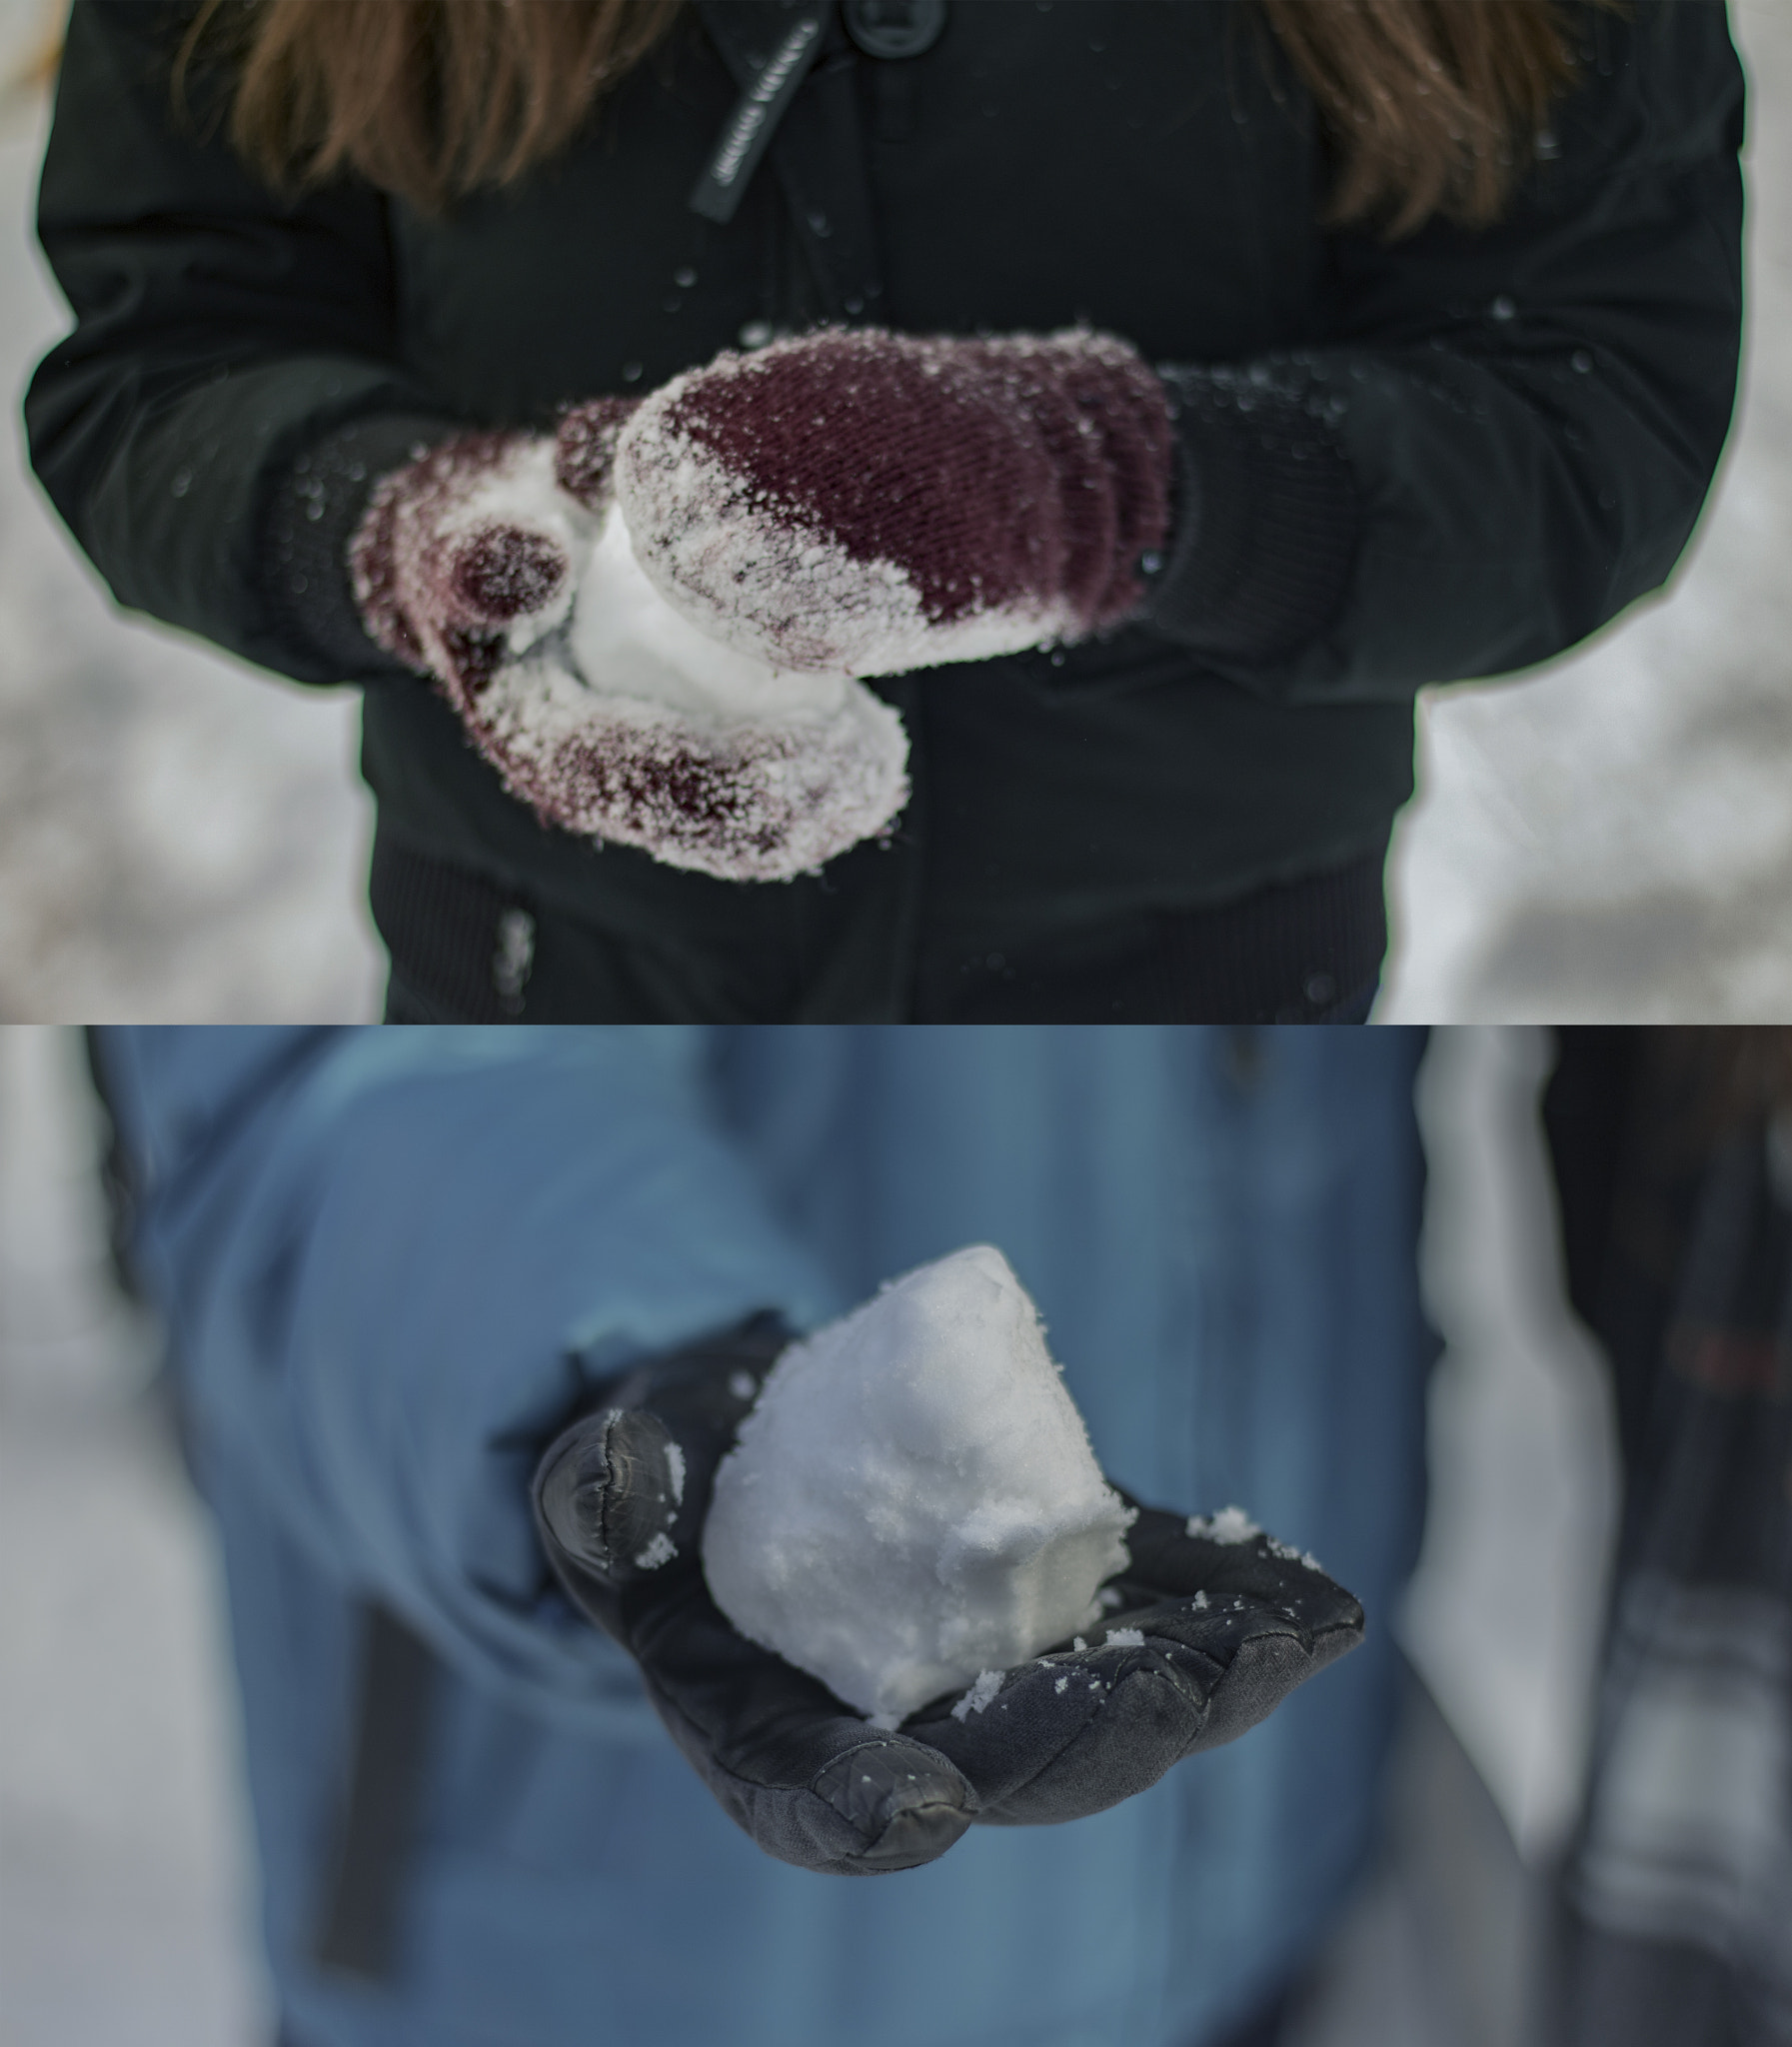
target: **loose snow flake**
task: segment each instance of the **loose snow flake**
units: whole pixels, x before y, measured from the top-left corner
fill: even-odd
[[[1242,1544],[1263,1531],[1240,1507],[1229,1505],[1210,1516],[1191,1516],[1186,1523],[1186,1532],[1189,1536],[1226,1544]]]
[[[637,1567],[646,1570],[657,1569],[677,1556],[678,1550],[665,1531],[656,1533],[634,1560]]]
[[[1140,1630],[1133,1628],[1108,1629],[1105,1638],[1106,1646],[1139,1647],[1144,1646],[1145,1638]]]
[[[1271,1554],[1283,1560],[1299,1562],[1308,1570],[1322,1572],[1324,1568],[1310,1551],[1302,1551],[1291,1545],[1270,1537],[1266,1545]]]
[[[672,1496],[675,1505],[683,1503],[687,1470],[685,1455],[680,1445],[675,1440],[667,1443],[667,1455],[672,1485]]]
[[[1061,1695],[1067,1688],[1069,1680],[1067,1675],[1059,1675],[1054,1684],[1054,1692]]]
[[[982,1713],[994,1699],[999,1690],[1004,1673],[1000,1671],[986,1670],[979,1673],[971,1686],[950,1708],[951,1717],[961,1722],[965,1721],[971,1712]]]

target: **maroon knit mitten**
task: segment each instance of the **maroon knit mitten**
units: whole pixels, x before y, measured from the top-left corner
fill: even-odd
[[[600,405],[583,408],[579,426],[557,440],[520,432],[472,431],[438,445],[377,484],[349,551],[351,579],[364,624],[374,640],[411,666],[435,675],[461,709],[477,696],[514,644],[537,638],[569,604],[579,504],[596,509],[605,494],[615,425]]]
[[[615,489],[639,560],[670,602],[712,637],[781,667],[880,675],[1076,639],[1125,619],[1142,599],[1137,560],[1165,544],[1174,435],[1160,383],[1127,343],[1084,330],[989,340],[920,339],[872,330],[827,330],[746,356],[729,353],[652,394],[620,433]]]

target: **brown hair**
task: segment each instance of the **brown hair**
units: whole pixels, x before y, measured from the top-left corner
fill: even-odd
[[[230,63],[229,134],[241,153],[279,185],[312,184],[348,170],[433,212],[464,191],[514,179],[567,143],[598,99],[659,42],[680,8],[676,0],[202,0],[177,62],[177,91],[202,48]],[[1574,72],[1556,0],[1258,0],[1262,16],[1319,108],[1337,165],[1331,219],[1380,222],[1391,236],[1410,232],[1438,212],[1473,225],[1496,219],[1554,98]]]

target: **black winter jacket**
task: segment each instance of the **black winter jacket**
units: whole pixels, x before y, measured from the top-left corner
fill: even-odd
[[[340,559],[372,478],[460,422],[546,424],[566,400],[646,389],[726,347],[828,310],[810,235],[763,164],[731,225],[712,225],[686,204],[739,90],[695,11],[614,96],[564,160],[436,220],[351,182],[287,203],[263,190],[213,133],[171,119],[167,60],[182,17],[151,0],[75,0],[41,198],[40,233],[77,323],[39,368],[26,402],[33,460],[49,495],[119,600],[294,678],[367,684],[364,763],[388,840],[480,873],[647,961],[639,1012],[705,1019],[905,1019],[918,975],[954,961],[1044,956],[1349,860],[1378,845],[1411,786],[1411,697],[1424,684],[1514,670],[1557,654],[1668,577],[1701,508],[1731,419],[1739,338],[1742,80],[1720,0],[1636,0],[1627,17],[1570,2],[1582,70],[1504,223],[1480,234],[1439,223],[1400,243],[1318,224],[1327,171],[1312,109],[1242,0],[953,0],[943,35],[923,56],[879,62],[841,37],[802,92],[859,127],[884,288],[865,316],[910,332],[1042,331],[1084,319],[1174,366],[1185,452],[1175,548],[1146,623],[1073,650],[928,672],[882,686],[909,723],[916,794],[892,849],[864,846],[798,883],[731,886],[545,829],[504,791],[427,684],[394,668],[355,625]],[[726,8],[735,36],[770,51],[791,18],[779,0]]]

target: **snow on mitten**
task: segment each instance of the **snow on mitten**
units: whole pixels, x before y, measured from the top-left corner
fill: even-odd
[[[353,583],[369,633],[403,661],[434,674],[476,748],[547,825],[640,849],[665,864],[733,881],[789,880],[886,829],[906,799],[906,739],[896,714],[848,677],[795,675],[717,646],[668,605],[643,575],[612,502],[611,473],[618,432],[638,402],[607,397],[571,409],[552,438],[515,433],[469,433],[425,454],[378,485],[350,550]]]
[[[430,449],[377,484],[348,554],[352,585],[369,636],[407,665],[434,674],[461,711],[477,697],[511,647],[534,639],[565,615],[572,596],[573,561],[583,522],[580,504],[557,487],[555,443],[523,432],[467,432]]]
[[[699,1549],[715,1470],[791,1333],[774,1314],[764,1316],[593,1388],[582,1415],[555,1438],[540,1461],[532,1488],[538,1532],[560,1582],[585,1616],[616,1639],[638,1662],[650,1700],[675,1742],[731,1818],[768,1854],[821,1873],[861,1874],[910,1868],[938,1858],[964,1833],[973,1818],[974,1794],[955,1768],[925,1743],[872,1727],[819,1682],[737,1631],[719,1610],[706,1584]]]
[[[616,489],[638,559],[671,603],[713,638],[780,667],[881,675],[1077,639],[1124,620],[1142,602],[1139,557],[1165,545],[1174,436],[1159,380],[1127,343],[1079,328],[1044,337],[922,339],[874,330],[825,330],[747,355],[727,354],[650,395],[624,429],[617,448]]]

